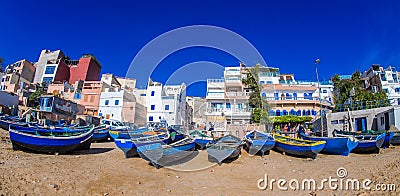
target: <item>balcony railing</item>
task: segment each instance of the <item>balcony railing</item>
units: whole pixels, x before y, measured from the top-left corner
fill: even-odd
[[[250,96],[250,93],[246,92],[226,92],[226,96],[229,98],[230,97],[241,97]]]
[[[229,108],[230,109],[224,108],[207,108],[206,111],[208,113],[216,113],[233,114],[240,114],[249,113],[254,109],[250,108],[244,108],[240,109],[236,108],[231,109]]]
[[[224,81],[224,79],[207,79],[207,83],[223,83]]]

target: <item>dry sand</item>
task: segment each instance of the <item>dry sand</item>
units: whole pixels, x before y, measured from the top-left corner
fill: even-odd
[[[220,166],[208,162],[206,151],[196,152],[189,162],[167,168],[156,169],[140,158],[125,159],[122,152],[116,148],[114,142],[100,143],[93,143],[91,150],[78,152],[66,155],[57,155],[38,154],[20,151],[13,151],[7,131],[0,129],[0,195],[155,195],[288,195],[308,195],[312,194],[321,195],[352,195],[356,194],[367,195],[400,195],[400,147],[392,147],[385,149],[379,154],[368,154],[364,155],[352,154],[348,157],[327,155],[320,155],[314,160],[283,155],[274,151],[262,158],[258,156],[250,156],[244,149],[240,158],[229,163],[225,163]],[[319,181],[330,176],[339,179],[336,172],[339,167],[343,167],[347,169],[348,174],[346,178],[371,179],[374,183],[396,184],[397,191],[370,191],[362,190],[356,191],[328,190],[327,184],[324,190],[288,191],[279,190],[275,182],[273,189],[261,190],[257,187],[257,181],[267,173],[269,179],[296,179],[300,180],[312,178]],[[178,170],[198,170],[196,171],[176,171]]]

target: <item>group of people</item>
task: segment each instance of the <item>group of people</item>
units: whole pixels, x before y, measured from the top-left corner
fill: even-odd
[[[283,125],[283,127],[282,132],[285,133],[295,133],[297,136],[297,138],[301,138],[301,135],[307,135],[309,134],[309,130],[304,127],[303,125],[299,124],[293,126],[292,127],[290,123]]]

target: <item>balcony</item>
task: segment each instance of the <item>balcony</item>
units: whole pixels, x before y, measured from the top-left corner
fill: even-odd
[[[230,109],[232,108],[226,109],[228,108],[207,108],[205,114],[208,115],[221,115],[223,114],[225,116],[247,116],[251,115],[252,108],[242,108],[240,109],[236,108]]]
[[[225,85],[231,87],[238,87],[242,86],[242,82],[240,77],[229,77],[225,79]]]
[[[240,99],[240,98],[244,99],[248,99],[250,95],[250,93],[248,92],[226,92],[225,94],[227,99]]]
[[[207,92],[206,99],[225,99],[225,95],[224,92]]]
[[[207,89],[225,89],[224,83],[224,79],[207,79]]]

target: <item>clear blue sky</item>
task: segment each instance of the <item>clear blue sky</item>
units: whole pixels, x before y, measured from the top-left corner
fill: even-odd
[[[5,58],[5,65],[24,58],[33,61],[37,61],[41,49],[62,49],[70,58],[78,59],[82,53],[93,53],[104,67],[101,72],[124,76],[131,62],[140,49],[150,41],[161,34],[173,29],[189,25],[215,25],[234,31],[250,41],[259,51],[269,66],[279,67],[282,73],[294,73],[297,80],[315,80],[314,60],[320,57],[319,71],[321,79],[328,79],[334,74],[349,74],[357,70],[366,70],[371,64],[392,65],[400,68],[400,1],[393,0],[375,1],[366,0],[354,1],[313,1],[307,0],[275,1],[141,1],[48,1],[14,1],[2,2],[0,9],[0,57]],[[238,60],[228,54],[214,49],[190,48],[170,55],[161,63],[152,75],[153,80],[164,82],[167,75],[185,64],[198,61],[209,61],[224,65],[238,65]],[[205,95],[205,82],[189,86],[188,95]],[[190,76],[180,78],[184,81]]]

